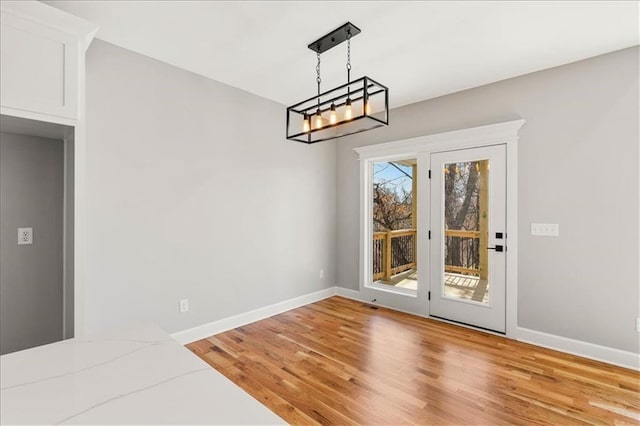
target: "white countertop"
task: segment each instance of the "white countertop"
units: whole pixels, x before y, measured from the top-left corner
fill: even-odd
[[[178,343],[157,326],[145,322],[86,339],[73,339],[1,356],[0,361],[0,423],[5,424],[285,424],[281,419],[236,385]]]

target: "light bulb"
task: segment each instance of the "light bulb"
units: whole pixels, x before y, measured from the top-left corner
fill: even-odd
[[[321,128],[323,126],[323,122],[322,117],[320,110],[318,110],[315,116],[315,124],[314,128],[317,129]]]
[[[371,104],[369,100],[368,99],[365,105],[365,113],[366,115],[370,115],[371,113]]]
[[[330,124],[332,124],[332,125],[337,123],[337,117],[335,104],[332,103],[331,105],[329,119]]]
[[[310,131],[310,127],[309,118],[305,113],[303,123],[303,132],[307,133]]]
[[[345,120],[351,120],[353,117],[352,111],[351,100],[348,98],[347,98],[345,106],[345,114],[344,116]]]

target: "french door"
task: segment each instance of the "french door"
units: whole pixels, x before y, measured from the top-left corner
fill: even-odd
[[[502,333],[506,332],[506,167],[506,144],[434,153],[430,154],[430,234],[429,275],[429,315]]]
[[[422,316],[442,319],[502,333],[515,339],[517,327],[517,266],[518,246],[517,205],[518,131],[526,122],[521,119],[386,143],[369,145],[355,148],[360,160],[360,227],[359,286],[357,290],[344,290],[345,295],[371,304],[384,306]]]

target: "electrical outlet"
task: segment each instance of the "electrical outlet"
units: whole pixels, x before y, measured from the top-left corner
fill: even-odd
[[[324,269],[320,269],[319,273],[319,277],[320,279],[324,279]]]
[[[555,237],[559,236],[559,224],[551,224],[531,223],[531,235],[536,236],[546,236]]]
[[[640,317],[637,317],[636,320],[636,330],[639,334],[640,332]]]
[[[181,299],[179,302],[179,311],[180,313],[184,313],[189,311],[189,300],[187,299]]]
[[[31,228],[18,228],[18,245],[29,245],[33,244],[33,229]]]

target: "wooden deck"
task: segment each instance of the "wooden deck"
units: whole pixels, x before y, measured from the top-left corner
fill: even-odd
[[[640,376],[637,372],[475,331],[381,308],[373,309],[367,305],[339,297],[334,297],[309,305],[190,344],[188,348],[291,424],[373,424],[386,425],[409,424],[480,424],[484,425],[521,424],[565,425],[570,424],[637,424],[640,420]]]
[[[452,273],[447,272],[445,275],[445,296],[488,303],[489,295],[489,286],[487,280],[481,280],[477,276]],[[414,269],[392,276],[389,281],[379,280],[376,283],[386,284],[391,286],[413,290],[417,290],[417,271]]]

